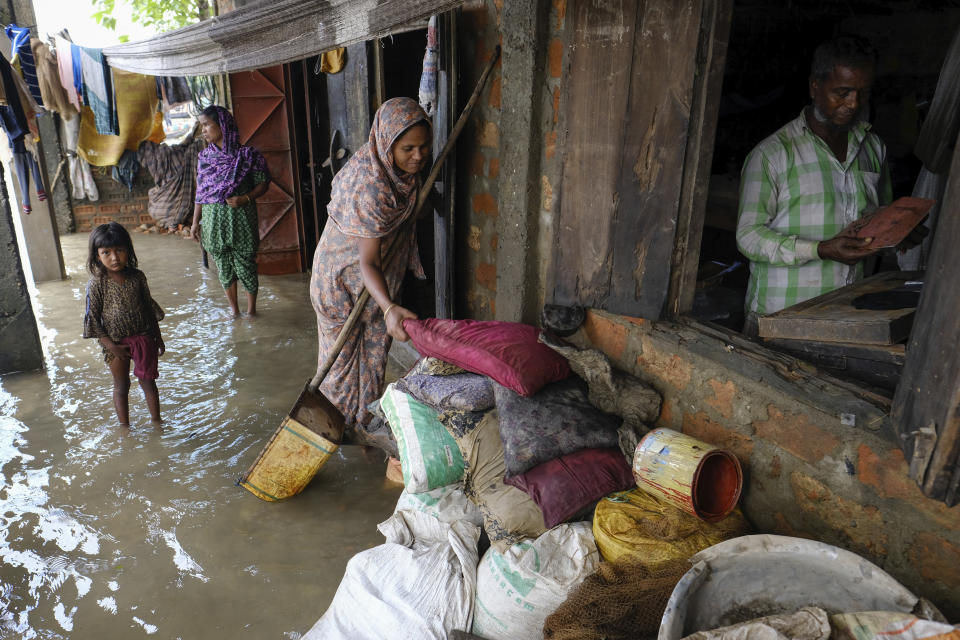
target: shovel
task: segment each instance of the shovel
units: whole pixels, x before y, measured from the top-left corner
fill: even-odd
[[[250,467],[237,483],[258,497],[268,501],[277,501],[300,493],[343,441],[345,420],[342,414],[318,389],[347,341],[370,297],[369,291],[363,288],[336,341],[315,375],[305,386],[293,407]],[[498,45],[453,128],[444,147],[420,190],[411,219],[416,219],[424,205],[444,163],[471,113],[500,54]],[[395,248],[393,242],[386,251],[388,261]]]

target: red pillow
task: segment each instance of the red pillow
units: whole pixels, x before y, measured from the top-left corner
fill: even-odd
[[[630,467],[620,449],[609,448],[605,449],[585,449],[541,464],[520,475],[504,478],[504,483],[517,487],[527,493],[541,509],[546,527],[551,528],[578,514],[594,502],[614,492],[637,487]]]
[[[546,384],[564,379],[571,373],[567,360],[551,348],[538,342],[539,329],[527,324],[496,321],[452,320],[429,318],[421,320],[404,320],[403,325],[418,352],[424,356],[431,356],[459,366],[468,371],[484,375],[524,396],[531,396]]]

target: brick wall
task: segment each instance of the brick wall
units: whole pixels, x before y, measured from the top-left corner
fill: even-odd
[[[892,575],[915,594],[933,601],[952,622],[960,619],[960,506],[952,507],[925,497],[908,475],[908,465],[889,425],[864,412],[862,403],[840,388],[829,388],[812,408],[809,401],[801,402],[785,380],[776,385],[763,380],[757,365],[723,342],[677,326],[591,311],[581,331],[572,339],[581,346],[592,346],[608,354],[615,366],[651,383],[664,396],[659,424],[728,449],[740,459],[745,472],[742,508],[759,532],[816,539],[862,555]]]
[[[91,167],[99,192],[100,200],[92,201],[85,199],[72,201],[77,232],[89,232],[97,225],[114,221],[120,223],[130,231],[142,224],[154,224],[154,219],[148,214],[147,193],[154,183],[148,171],[142,167],[136,176],[132,191],[112,179],[109,168]]]
[[[457,211],[466,213],[466,221],[458,229],[458,308],[462,316],[478,319],[493,319],[496,312],[498,234],[497,230],[501,140],[501,73],[499,62],[490,77],[484,96],[475,109],[462,138],[459,173],[466,179],[461,180]],[[545,68],[538,78],[543,82],[529,89],[542,99],[538,121],[534,122],[540,142],[531,152],[539,154],[541,174],[536,183],[528,186],[540,193],[540,212],[533,249],[540,258],[537,268],[537,296],[542,303],[547,261],[552,252],[553,236],[552,222],[560,204],[554,193],[559,184],[562,170],[558,149],[562,86],[565,64],[564,28],[566,23],[566,0],[551,0],[546,32]],[[460,26],[461,91],[464,100],[475,85],[497,44],[503,44],[500,30],[503,0],[475,0],[464,6]]]
[[[466,223],[458,223],[457,256],[457,307],[459,316],[480,319],[492,319],[495,313],[498,197],[498,185],[500,141],[499,136],[501,75],[499,62],[489,78],[485,92],[476,106],[464,131],[461,135],[458,174],[466,177],[459,180],[457,210],[466,212]],[[499,28],[503,0],[472,1],[464,6],[459,28],[461,32],[460,43],[461,76],[460,89],[464,102],[472,91],[500,39]]]

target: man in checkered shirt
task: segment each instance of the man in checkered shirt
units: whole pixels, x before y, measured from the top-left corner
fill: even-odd
[[[864,40],[852,37],[843,37],[821,44],[814,53],[809,86],[812,103],[803,109],[800,115],[756,146],[746,159],[742,173],[739,215],[736,236],[740,251],[750,260],[750,275],[745,304],[747,320],[743,331],[755,335],[758,315],[766,315],[854,282],[863,276],[862,260],[879,250],[870,246],[870,239],[858,239],[839,235],[845,227],[864,214],[891,201],[892,193],[885,146],[864,118],[875,71],[875,52]]]

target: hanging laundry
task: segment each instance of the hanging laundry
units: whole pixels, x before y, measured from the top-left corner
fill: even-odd
[[[22,208],[24,213],[29,215],[32,210],[30,199],[30,177],[33,176],[38,201],[46,201],[46,195],[38,164],[34,155],[25,145],[24,137],[20,137],[13,143],[13,168],[20,188],[20,192],[23,203]]]
[[[423,62],[422,73],[419,88],[419,104],[431,119],[436,113],[437,105],[437,70],[438,60],[436,26],[436,16],[431,16],[428,23],[427,34],[427,44]]]
[[[81,47],[71,43],[70,48],[71,61],[72,65],[73,85],[79,97],[81,105],[90,106],[86,101],[82,70],[82,52]]]
[[[5,94],[9,97],[7,105],[0,107],[0,125],[7,134],[11,148],[14,146],[14,142],[28,133],[27,118],[18,95],[18,89],[15,80],[15,73],[7,60],[0,55],[0,82],[3,86]]]
[[[173,107],[183,103],[192,102],[193,97],[186,79],[180,75],[175,77],[157,77],[156,81],[161,94],[163,111],[167,112]]]
[[[36,66],[36,72],[43,103],[47,109],[57,112],[65,119],[70,119],[78,113],[69,100],[66,92],[61,84],[57,57],[47,44],[36,38],[31,38],[30,42]]]
[[[208,106],[215,105],[221,105],[224,101],[216,84],[211,76],[187,76],[186,79],[191,93],[193,102],[197,112],[201,111]]]
[[[58,69],[60,83],[69,101],[78,113],[81,108],[81,104],[78,90],[74,83],[73,58],[71,52],[71,43],[63,37],[56,36],[54,40],[55,44]]]
[[[77,145],[81,123],[79,117],[69,120],[61,119],[60,123],[61,129],[61,136],[68,164],[70,182],[72,187],[71,196],[76,200],[98,201],[99,197],[99,192],[91,171],[90,166],[83,158],[77,155]]]
[[[132,191],[135,178],[140,168],[140,164],[137,152],[129,150],[125,150],[117,164],[113,168],[111,174],[113,179],[128,188],[128,190]]]
[[[31,95],[37,104],[42,107],[43,103],[30,42],[30,29],[25,27],[19,27],[15,24],[10,24],[5,29],[6,36],[11,40],[11,63],[16,58],[19,62],[22,75],[27,84]]]
[[[94,114],[95,119],[96,131],[103,135],[119,135],[120,131],[117,112],[116,95],[114,91],[114,75],[102,53],[102,49],[79,47],[83,82],[82,93],[85,103]]]
[[[140,142],[156,134],[155,125],[158,102],[155,77],[119,70],[112,71],[117,96],[116,109],[118,122],[117,135],[101,135],[96,125],[96,118],[90,107],[83,107],[77,153],[93,166],[112,166],[119,162],[124,150],[136,151]]]
[[[343,46],[339,48],[330,50],[322,53],[320,58],[319,71],[324,73],[333,74],[340,72],[345,67],[345,54],[346,50]]]
[[[199,152],[204,148],[204,140],[198,135],[192,135],[178,145],[157,144],[147,140],[141,143],[138,154],[141,162],[155,180],[155,186],[148,191],[148,211],[161,228],[172,228],[185,222],[192,215],[196,188],[196,168]]]

